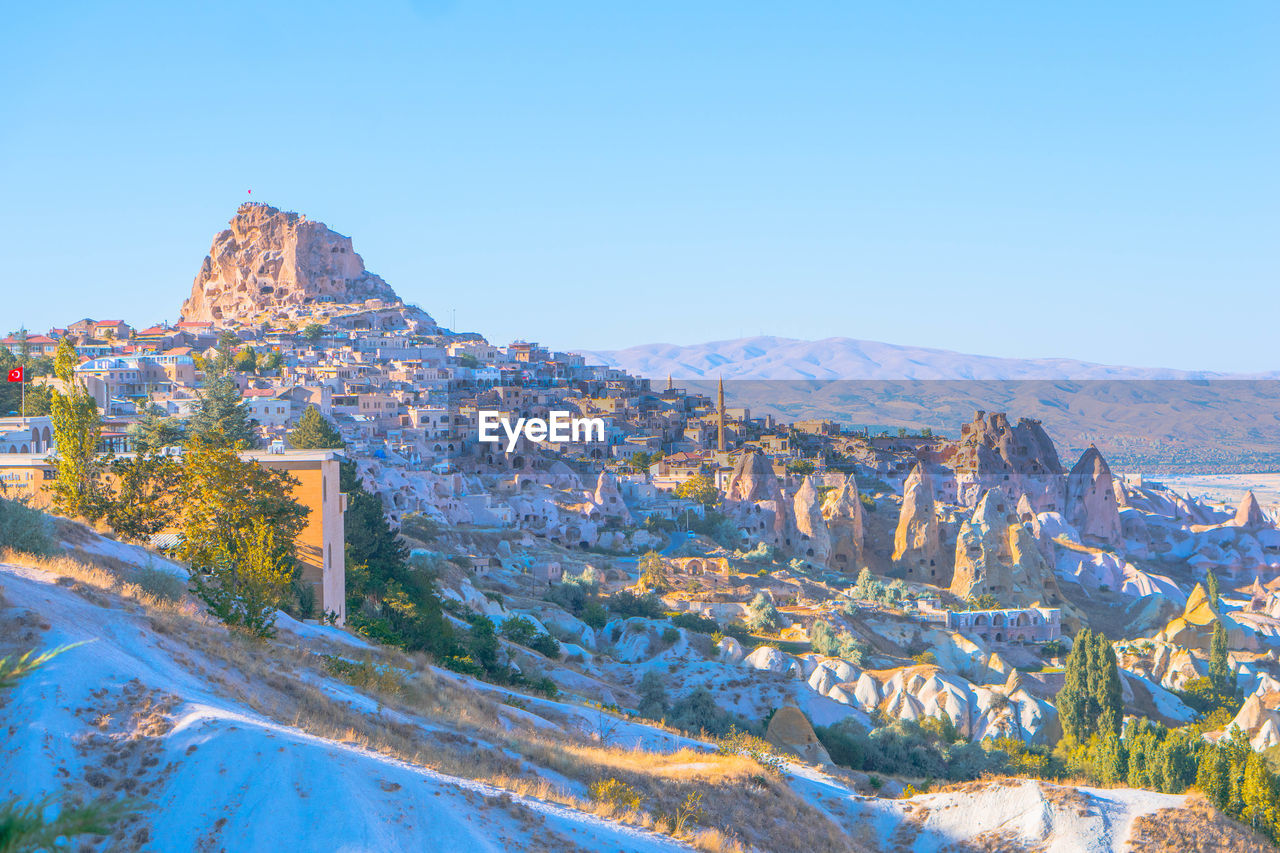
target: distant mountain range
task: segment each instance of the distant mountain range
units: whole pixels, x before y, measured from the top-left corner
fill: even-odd
[[[1212,372],[1105,365],[1069,359],[1017,359],[967,354],[946,350],[844,338],[830,338],[814,341],[768,336],[761,336],[689,345],[656,343],[609,351],[579,351],[591,362],[622,368],[633,374],[651,378],[700,379],[803,379],[1034,380],[1057,379],[1095,380],[1112,379],[1192,379],[1247,378]]]
[[[1119,469],[1158,475],[1227,472],[1280,471],[1280,373],[1250,375],[1105,365],[1067,359],[1010,359],[842,338],[809,341],[764,336],[692,345],[649,344],[621,350],[583,352],[589,363],[603,363],[664,384],[667,375],[691,392],[714,394],[717,379],[724,378],[728,406],[749,408],[753,415],[772,415],[786,421],[830,419],[853,427],[931,429],[937,434],[954,436],[976,410],[1008,412],[1011,418],[1027,417],[1041,420],[1068,464],[1089,444],[1096,444]]]

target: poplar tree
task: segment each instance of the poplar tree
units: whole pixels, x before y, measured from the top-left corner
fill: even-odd
[[[54,392],[51,401],[51,415],[56,451],[54,461],[56,476],[50,491],[54,506],[61,514],[93,520],[101,514],[101,491],[100,476],[102,465],[98,452],[101,430],[101,422],[96,403],[83,385],[74,378],[74,350],[65,338],[60,343],[55,365],[66,388],[66,392]],[[63,345],[72,352],[69,359]]]
[[[1064,683],[1055,700],[1065,739],[1074,744],[1086,740],[1089,720],[1089,698],[1087,665],[1093,634],[1088,628],[1084,628],[1075,636],[1072,650],[1067,660]]]
[[[1235,679],[1228,660],[1227,651],[1227,633],[1220,619],[1215,621],[1212,637],[1210,657],[1208,665],[1208,677],[1215,692],[1222,697],[1232,697],[1236,692]]]

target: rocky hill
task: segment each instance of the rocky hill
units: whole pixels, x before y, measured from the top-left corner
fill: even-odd
[[[234,325],[266,316],[307,317],[317,305],[343,305],[378,307],[402,304],[393,290],[382,278],[367,270],[360,255],[354,252],[351,239],[303,215],[255,202],[241,205],[227,227],[215,236],[181,312],[182,320],[212,322],[219,326]]]

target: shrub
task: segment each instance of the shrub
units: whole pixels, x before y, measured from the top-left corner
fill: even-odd
[[[596,802],[609,804],[619,809],[630,811],[638,810],[641,800],[641,795],[635,788],[615,778],[608,778],[591,783],[588,789],[588,793],[591,799]]]
[[[679,629],[673,627],[669,627],[662,630],[661,639],[664,645],[669,646],[678,641],[681,635]]]
[[[152,596],[163,601],[173,601],[182,598],[187,590],[187,581],[169,572],[149,566],[138,568],[132,579],[139,587]]]
[[[501,630],[502,635],[511,641],[524,646],[529,646],[537,635],[537,630],[532,620],[524,616],[517,615],[507,619],[503,622]]]
[[[642,595],[637,595],[629,590],[623,590],[608,600],[608,608],[617,615],[625,618],[640,617],[656,619],[661,617],[664,612],[661,601],[656,595],[649,593]]]
[[[50,519],[45,513],[28,505],[25,501],[0,498],[0,547],[9,547],[15,550],[40,556],[51,556],[55,550]]]
[[[924,651],[912,656],[912,660],[921,665],[937,665],[936,655],[931,651]]]
[[[715,619],[689,612],[685,612],[672,617],[670,621],[674,626],[691,631],[707,634],[714,634],[719,631],[719,626]]]

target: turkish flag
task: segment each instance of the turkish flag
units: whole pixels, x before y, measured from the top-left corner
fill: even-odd
[[[24,367],[18,367],[10,370],[7,375],[7,381],[11,383],[16,382],[24,382]]]

